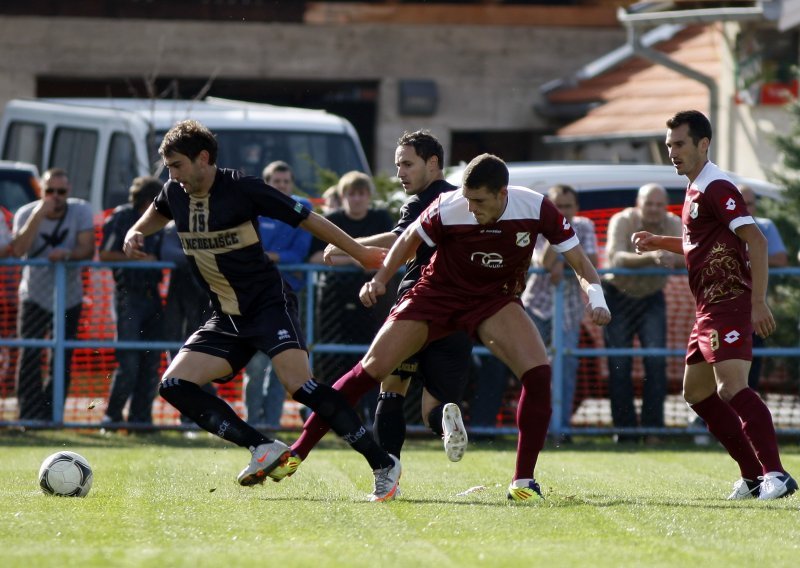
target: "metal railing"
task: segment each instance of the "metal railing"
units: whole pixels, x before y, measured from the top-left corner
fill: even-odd
[[[86,340],[70,340],[65,337],[66,273],[68,266],[97,270],[106,270],[119,267],[130,269],[172,268],[173,264],[165,262],[101,262],[87,261],[68,263],[51,263],[45,260],[1,259],[0,267],[26,266],[50,266],[54,267],[53,330],[52,339],[23,339],[0,336],[0,347],[18,348],[27,347],[51,349],[53,361],[53,415],[48,427],[98,427],[97,423],[64,421],[63,407],[67,395],[64,391],[65,349],[84,349],[175,350],[181,346],[180,342],[165,341],[151,342],[90,339]],[[562,334],[554,332],[549,350],[553,374],[553,419],[550,433],[564,435],[627,434],[698,434],[706,431],[684,427],[620,429],[612,426],[575,426],[570,423],[570,417],[562,416],[561,407],[562,381],[565,357],[602,358],[610,355],[684,357],[685,350],[680,348],[641,348],[611,349],[603,347],[568,349],[564,347]],[[315,286],[318,272],[351,272],[356,269],[348,267],[323,267],[319,265],[301,264],[281,267],[284,271],[306,272],[303,315],[311,359],[318,354],[364,353],[369,346],[315,341],[317,331]],[[754,356],[790,358],[800,357],[800,348],[796,345],[781,345],[754,349]],[[563,282],[554,288],[553,330],[563,329],[564,287]],[[685,275],[685,270],[641,269],[637,270],[615,269],[599,271],[605,273],[648,275]],[[497,434],[514,434],[516,430],[512,424],[493,428],[475,428],[476,433]],[[771,269],[770,275],[796,278],[800,286],[800,268]],[[43,426],[40,421],[2,420],[0,426]],[[777,428],[780,434],[800,435],[800,423]],[[485,347],[477,346],[473,349],[476,355],[486,356],[490,353]],[[597,376],[592,378],[600,384],[607,377]],[[177,424],[162,424],[158,427],[175,428]],[[793,403],[800,407],[800,397],[796,397]],[[798,377],[789,377],[796,382]]]

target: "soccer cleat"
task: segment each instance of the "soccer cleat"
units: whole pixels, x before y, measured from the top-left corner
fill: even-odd
[[[268,473],[268,477],[275,482],[279,482],[285,478],[290,477],[295,473],[302,461],[300,457],[293,453],[291,453],[287,460],[282,464],[279,465],[270,472]]]
[[[770,472],[759,478],[762,480],[760,488],[760,492],[758,498],[761,500],[770,500],[789,496],[799,489],[797,483],[787,472]]]
[[[446,403],[443,408],[442,423],[444,447],[448,459],[453,462],[457,462],[461,460],[467,448],[468,438],[464,425],[460,409],[458,405],[453,403]]]
[[[756,480],[752,480],[744,478],[741,478],[735,482],[733,486],[733,492],[728,496],[727,500],[742,500],[759,497],[761,483]]]
[[[402,471],[401,464],[398,458],[390,454],[390,457],[393,461],[393,465],[384,468],[373,470],[375,478],[375,484],[373,493],[369,497],[371,502],[381,502],[393,500],[399,492],[399,481]]]
[[[263,483],[267,475],[276,468],[286,463],[291,454],[291,450],[283,443],[277,440],[256,447],[254,451],[249,465],[241,471],[238,477],[238,481],[240,485],[247,486]]]
[[[513,501],[518,501],[537,500],[544,499],[539,484],[533,479],[518,479],[513,481],[509,486],[507,496],[508,500]]]

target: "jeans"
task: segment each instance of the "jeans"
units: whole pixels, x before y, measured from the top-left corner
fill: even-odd
[[[124,405],[130,399],[128,422],[147,424],[152,424],[152,405],[157,393],[161,355],[160,350],[127,350],[117,349],[115,354],[118,364],[113,376],[105,415],[107,419],[113,422],[122,422]],[[117,316],[117,338],[121,341],[160,341],[163,336],[163,311],[160,297],[157,290],[137,291],[130,293],[117,291],[115,301]]]
[[[569,427],[574,407],[574,398],[576,389],[579,360],[577,356],[564,356],[563,361],[560,393],[561,397],[560,405],[561,411],[561,427]],[[552,345],[552,319],[545,320],[529,312],[529,314],[546,345]],[[578,347],[580,335],[580,326],[575,329],[562,329],[562,349],[573,349]],[[556,407],[557,390],[553,387],[553,408]],[[551,420],[550,428],[557,426],[555,422],[556,418],[555,412]],[[553,376],[553,385],[557,385],[557,377]]]
[[[53,420],[53,400],[54,382],[58,377],[53,376],[54,356],[50,358],[50,376],[48,382],[44,383],[41,370],[43,349],[34,347],[25,347],[20,350],[20,362],[17,377],[17,392],[20,420]],[[30,301],[22,301],[19,310],[18,318],[19,338],[24,339],[42,339],[53,333],[53,313]],[[65,339],[76,339],[82,304],[65,309]],[[71,380],[71,363],[73,350],[67,348],[64,355],[64,388],[65,400],[68,393]]]
[[[666,344],[666,331],[667,327],[666,304],[663,291],[641,298],[632,298],[606,282],[603,287],[608,306],[613,316],[611,321],[604,330],[606,348],[632,348],[634,335],[638,336],[641,348],[664,348]],[[609,376],[609,395],[614,426],[622,428],[633,428],[637,426],[632,377],[632,356],[608,356]],[[664,405],[667,384],[666,369],[666,358],[662,356],[642,357],[645,371],[641,417],[641,427],[664,427]]]
[[[279,429],[286,393],[275,372],[267,355],[261,351],[257,351],[245,367],[245,403],[247,411],[248,423],[262,425],[274,429]]]

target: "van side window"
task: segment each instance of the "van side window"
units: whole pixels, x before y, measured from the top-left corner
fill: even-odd
[[[69,173],[72,187],[71,196],[91,201],[91,188],[96,158],[98,142],[98,135],[95,131],[65,127],[61,127],[55,130],[48,168],[57,167],[65,168]]]
[[[106,164],[106,172],[103,189],[103,209],[110,209],[127,202],[130,184],[137,175],[136,151],[132,137],[125,133],[116,132],[111,136]]]
[[[15,122],[10,122],[7,132],[7,136],[5,145],[3,149],[3,159],[30,163],[35,165],[42,171],[43,146],[45,129],[44,124],[27,122]]]

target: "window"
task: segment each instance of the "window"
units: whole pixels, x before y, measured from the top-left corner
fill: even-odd
[[[62,127],[55,131],[50,159],[49,168],[58,167],[67,169],[72,187],[71,196],[77,197],[90,201],[90,192],[97,152],[98,134],[94,131]]]
[[[43,167],[42,161],[44,134],[45,128],[43,124],[23,122],[13,122],[9,124],[5,147],[3,149],[3,158],[7,160],[26,162],[36,165],[41,170]]]
[[[116,132],[112,135],[109,148],[105,178],[104,182],[103,209],[113,208],[128,201],[129,188],[133,179],[138,175],[136,164],[136,152],[133,140],[128,134]]]

